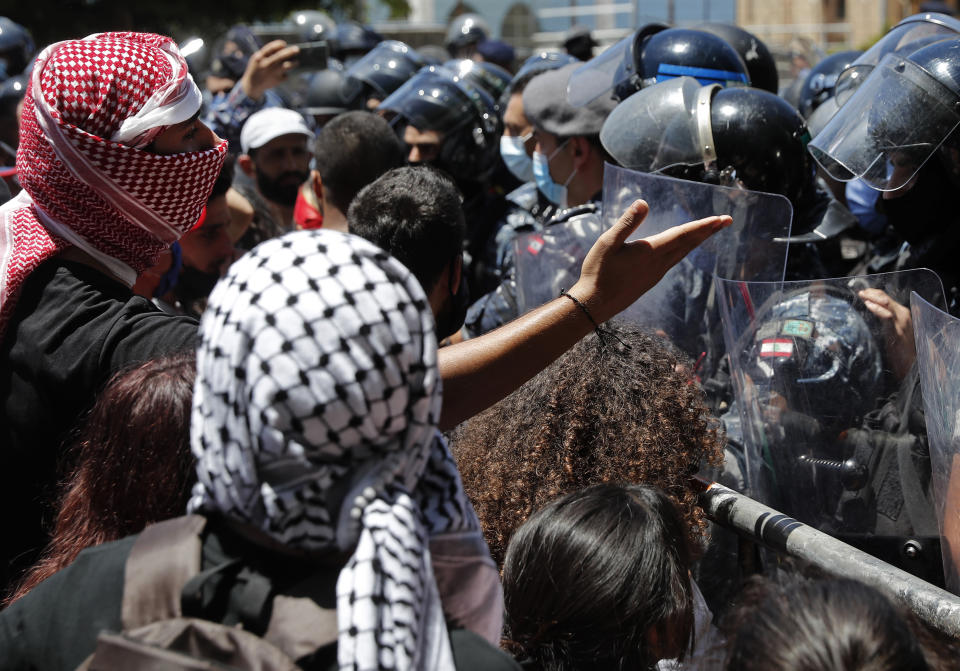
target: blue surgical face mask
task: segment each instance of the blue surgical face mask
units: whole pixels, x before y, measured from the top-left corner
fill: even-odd
[[[515,177],[523,182],[528,182],[534,179],[532,160],[526,151],[525,144],[532,136],[532,132],[520,137],[503,135],[500,139],[500,152],[506,166]]]
[[[541,152],[535,151],[533,157],[533,172],[538,188],[546,198],[556,205],[564,208],[568,206],[567,197],[567,186],[576,174],[577,170],[575,168],[562,185],[553,181],[549,171],[549,163],[563,148],[569,142],[568,138],[548,157]]]

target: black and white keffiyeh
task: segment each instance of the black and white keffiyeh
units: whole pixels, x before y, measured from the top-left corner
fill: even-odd
[[[441,397],[433,319],[427,299],[417,280],[402,264],[361,238],[322,229],[296,232],[264,243],[235,263],[213,292],[202,321],[191,435],[199,479],[188,507],[191,512],[216,512],[256,527],[286,545],[313,551],[354,552],[338,578],[339,661],[341,669],[453,669],[453,660],[428,544],[435,537],[479,537],[479,523],[464,493],[450,452],[436,428]]]

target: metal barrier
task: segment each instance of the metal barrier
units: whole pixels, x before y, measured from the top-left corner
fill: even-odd
[[[836,576],[858,580],[879,590],[898,603],[908,608],[926,624],[947,635],[960,638],[960,598],[809,526],[735,491],[716,483],[710,483],[697,479],[705,489],[700,495],[700,503],[711,520],[771,549],[802,559]]]

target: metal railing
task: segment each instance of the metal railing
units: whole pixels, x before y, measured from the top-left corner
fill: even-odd
[[[909,609],[927,625],[947,635],[960,638],[960,598],[814,528],[804,524],[746,496],[717,483],[708,483],[697,478],[704,490],[700,495],[700,504],[712,521],[772,550],[799,558],[835,576],[857,580],[877,589],[899,604]]]

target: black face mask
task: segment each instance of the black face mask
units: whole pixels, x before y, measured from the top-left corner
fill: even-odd
[[[956,225],[955,188],[951,184],[946,172],[936,160],[929,160],[919,171],[914,185],[901,196],[889,199],[878,199],[878,209],[887,215],[888,221],[902,238],[915,247],[932,239],[946,228]]]
[[[261,195],[268,200],[283,206],[294,207],[300,187],[309,177],[309,172],[288,172],[282,173],[275,179],[268,178],[259,170],[256,174],[256,182]],[[297,178],[297,184],[280,183],[286,178],[292,176]]]
[[[460,284],[456,293],[452,292],[452,287],[448,287],[451,296],[436,318],[438,340],[441,341],[456,334],[463,326],[470,303],[469,292],[465,274],[461,272]]]
[[[210,274],[190,266],[184,265],[181,270],[174,288],[174,294],[181,303],[190,303],[198,299],[207,298],[220,278],[220,274]]]

